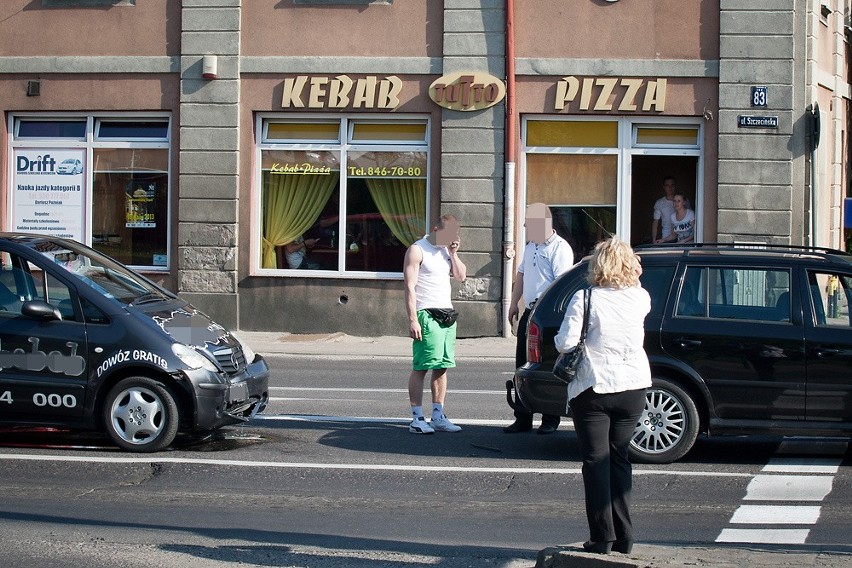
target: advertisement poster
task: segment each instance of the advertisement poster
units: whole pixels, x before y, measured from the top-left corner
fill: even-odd
[[[38,148],[34,149],[16,149],[14,153],[14,177],[12,187],[10,208],[12,225],[11,230],[17,231],[41,233],[85,242],[84,232],[85,206],[85,149],[60,149]]]
[[[156,228],[155,209],[155,196],[156,184],[145,182],[130,182],[127,184],[126,199],[126,222],[125,226],[128,228]]]

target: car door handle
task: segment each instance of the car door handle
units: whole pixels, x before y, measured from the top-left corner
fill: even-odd
[[[818,348],[816,351],[816,356],[819,358],[825,358],[834,356],[840,353],[840,349],[826,348]]]
[[[679,346],[685,349],[691,349],[699,347],[701,345],[701,341],[696,339],[679,338],[675,341]]]

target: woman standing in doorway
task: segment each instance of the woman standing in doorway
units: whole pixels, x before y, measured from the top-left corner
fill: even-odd
[[[689,208],[689,203],[685,196],[681,193],[676,193],[673,200],[675,210],[671,217],[673,225],[673,229],[672,233],[668,238],[662,239],[658,239],[656,243],[675,242],[678,244],[682,244],[694,242],[695,222],[695,215],[693,210]]]

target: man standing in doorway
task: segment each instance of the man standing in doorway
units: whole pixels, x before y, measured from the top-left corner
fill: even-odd
[[[663,181],[664,196],[660,198],[655,202],[653,210],[653,219],[652,226],[651,243],[657,242],[660,228],[662,225],[662,239],[666,240],[671,237],[673,229],[672,216],[674,213],[674,197],[676,193],[676,185],[674,177],[670,176],[666,176]]]
[[[452,312],[450,277],[462,282],[466,277],[466,266],[458,256],[460,241],[460,227],[456,216],[446,214],[441,217],[431,233],[417,241],[408,248],[404,260],[404,277],[406,308],[413,345],[413,369],[410,375],[408,386],[412,417],[409,432],[419,434],[431,434],[435,432],[459,432],[461,428],[449,420],[444,413],[444,403],[447,387],[447,369],[455,367],[454,352],[456,333],[455,317],[450,316],[451,321],[444,321],[443,313]],[[422,411],[423,388],[427,371],[431,371],[432,414],[430,423],[426,421]]]
[[[512,297],[508,315],[510,326],[519,313],[519,301],[523,295],[525,309],[518,323],[515,366],[520,368],[526,361],[527,324],[532,307],[549,284],[573,266],[574,261],[573,252],[569,244],[552,229],[552,215],[548,207],[542,203],[533,203],[528,206],[525,224],[528,240],[513,283]],[[505,433],[527,432],[532,429],[533,413],[515,409],[515,422],[503,429]],[[537,431],[540,434],[550,434],[555,432],[560,422],[561,417],[557,415],[542,415],[542,422]]]

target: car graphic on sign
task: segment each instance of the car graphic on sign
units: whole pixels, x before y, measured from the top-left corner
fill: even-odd
[[[83,172],[83,167],[82,163],[80,159],[69,158],[62,161],[59,165],[56,170],[58,174],[69,175],[79,174]]]

